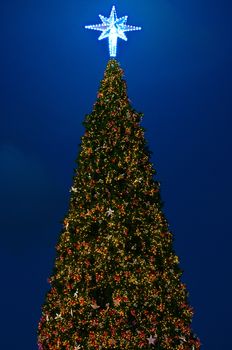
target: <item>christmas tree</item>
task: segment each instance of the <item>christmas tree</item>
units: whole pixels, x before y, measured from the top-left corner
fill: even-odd
[[[50,279],[51,288],[47,295],[42,311],[42,315],[39,325],[38,345],[40,350],[81,349],[120,349],[195,350],[200,349],[200,342],[191,330],[192,310],[188,303],[186,286],[182,283],[178,259],[173,249],[173,238],[163,213],[158,182],[154,180],[155,171],[150,161],[150,154],[144,136],[144,131],[140,124],[142,115],[136,112],[129,102],[122,70],[115,59],[110,59],[105,72],[92,113],[86,117],[84,124],[86,130],[83,136],[71,193],[69,210],[64,220],[64,226],[59,239],[54,271]]]
[[[127,96],[126,83],[123,79],[123,72],[116,60],[111,58],[108,63],[92,113],[85,118],[85,128],[71,190],[70,203],[58,244],[54,270],[49,280],[51,286],[42,309],[42,315],[38,329],[38,344],[40,350],[75,350],[79,349],[92,350],[104,349],[133,350],[139,349],[176,350],[200,350],[200,342],[191,329],[193,312],[188,303],[187,287],[182,283],[178,258],[173,249],[173,238],[162,210],[159,185],[155,178],[155,171],[150,161],[150,154],[144,136],[144,130],[140,124],[142,116],[133,109]],[[123,32],[142,28],[126,25],[127,15],[118,19],[113,6],[109,19],[100,15],[103,25],[88,26],[86,28],[103,31],[99,38],[109,38],[110,57],[116,57],[117,37],[127,40]]]

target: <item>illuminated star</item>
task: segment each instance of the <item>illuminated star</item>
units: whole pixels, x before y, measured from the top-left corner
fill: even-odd
[[[155,345],[156,339],[156,337],[153,337],[151,334],[149,338],[147,338],[149,345]]]
[[[110,57],[116,57],[117,49],[117,39],[120,38],[123,40],[127,41],[127,38],[124,32],[129,31],[134,31],[141,30],[141,27],[131,26],[126,24],[128,16],[124,16],[120,18],[117,18],[117,16],[115,6],[113,6],[109,18],[99,15],[100,18],[102,22],[102,24],[85,26],[86,29],[90,29],[95,30],[102,31],[102,33],[97,40],[101,40],[105,38],[108,38],[109,42],[109,51]]]

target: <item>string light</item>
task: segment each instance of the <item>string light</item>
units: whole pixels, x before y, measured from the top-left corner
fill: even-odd
[[[143,129],[140,124],[141,114],[133,110],[129,102],[122,70],[115,59],[110,59],[92,113],[86,116],[85,123],[86,132],[82,138],[81,150],[78,156],[78,165],[73,183],[75,191],[71,191],[69,209],[64,219],[61,233],[57,246],[57,255],[53,272],[49,279],[50,289],[47,294],[38,328],[38,350],[85,349],[128,349],[200,350],[200,341],[190,328],[193,312],[188,302],[186,285],[182,283],[178,257],[173,249],[173,239],[161,207],[158,182],[153,177],[155,171],[149,159]]]

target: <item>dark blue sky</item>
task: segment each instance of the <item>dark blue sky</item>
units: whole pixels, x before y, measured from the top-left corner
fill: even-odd
[[[56,243],[61,229],[60,222],[67,211],[69,194],[80,138],[83,133],[82,122],[86,113],[91,112],[108,58],[107,41],[96,41],[99,33],[82,28],[87,24],[95,24],[99,22],[98,14],[109,15],[112,5],[116,5],[118,16],[129,14],[128,24],[143,26],[142,32],[128,33],[128,42],[119,42],[118,59],[125,72],[129,96],[135,109],[145,114],[143,122],[150,148],[153,152],[152,161],[158,173],[157,178],[161,182],[162,198],[165,203],[165,212],[175,237],[175,248],[180,260],[190,295],[190,300],[195,310],[194,329],[203,342],[202,350],[228,350],[231,346],[231,251],[232,241],[231,222],[232,174],[231,156],[232,144],[231,136],[232,124],[232,45],[231,32],[232,2],[223,0],[123,0],[119,1],[69,0],[2,0],[0,7],[1,18],[0,93],[0,162],[1,282],[1,349],[36,350],[36,329],[45,292],[48,287],[46,280],[52,270]]]

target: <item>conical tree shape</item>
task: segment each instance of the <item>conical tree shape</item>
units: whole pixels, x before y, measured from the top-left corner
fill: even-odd
[[[192,309],[188,304],[186,287],[181,281],[181,271],[178,265],[178,259],[173,250],[173,240],[163,213],[159,191],[159,185],[154,179],[154,170],[150,162],[143,129],[140,125],[141,114],[136,113],[129,103],[123,73],[117,61],[111,59],[108,63],[93,111],[85,120],[86,132],[82,138],[81,149],[77,160],[78,164],[71,193],[70,205],[58,244],[54,271],[50,280],[51,286],[42,309],[42,315],[39,325],[38,338],[39,350],[123,349],[191,350],[200,348],[200,342],[193,334],[191,329]]]

